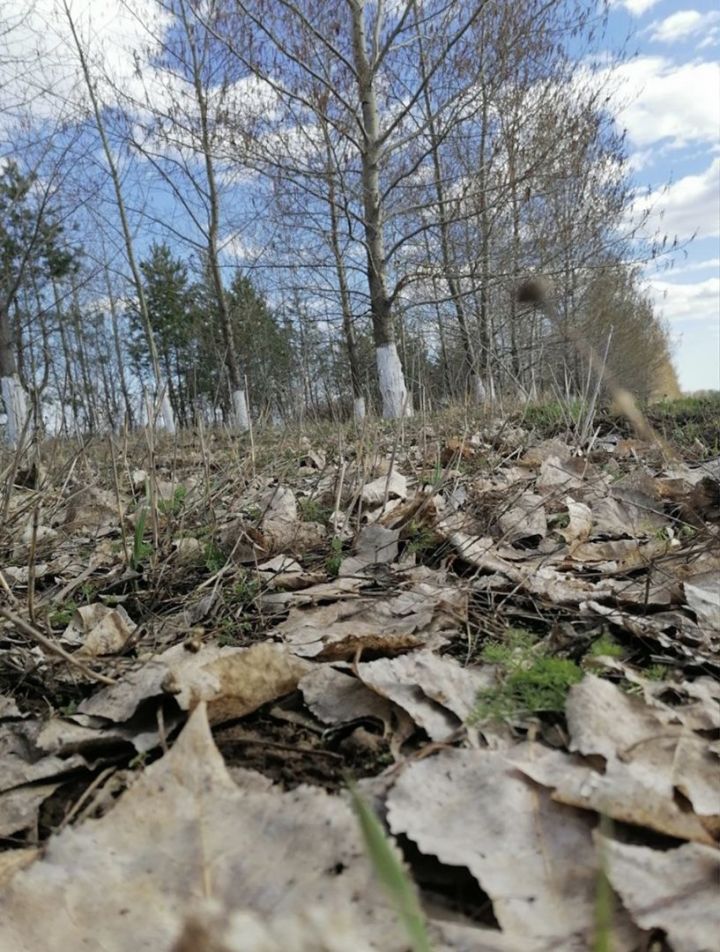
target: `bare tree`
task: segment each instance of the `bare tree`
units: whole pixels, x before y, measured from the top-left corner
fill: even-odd
[[[80,37],[67,0],[62,0],[64,10],[71,33],[86,89],[91,105],[95,125],[107,164],[112,184],[123,237],[125,251],[152,366],[157,394],[159,418],[164,428],[171,433],[175,433],[175,421],[168,393],[168,385],[161,372],[157,349],[147,307],[142,281],[135,254],[133,237],[130,227],[120,176],[107,133],[101,105],[90,68],[87,49]]]

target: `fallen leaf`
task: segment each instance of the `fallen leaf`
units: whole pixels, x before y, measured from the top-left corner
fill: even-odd
[[[693,843],[664,851],[619,842],[596,833],[596,840],[601,850],[610,882],[633,919],[644,929],[662,929],[677,952],[709,952],[717,947],[717,940],[720,933],[720,904],[718,900],[718,882],[720,878],[720,855],[717,850]]]
[[[303,915],[304,909],[343,910],[359,949],[363,943],[386,952],[405,952],[408,943],[378,886],[361,841],[357,823],[345,800],[305,786],[290,792],[239,786],[231,779],[211,738],[204,707],[200,705],[168,755],[148,767],[105,816],[52,836],[44,857],[16,873],[0,892],[0,947],[15,952],[58,952],[85,947],[113,952],[136,952],[141,947],[170,952],[200,900],[210,892],[224,914],[251,912],[267,923]]]
[[[78,647],[77,655],[93,657],[118,653],[126,646],[137,627],[122,605],[112,608],[100,603],[96,603],[86,606],[82,606],[75,611],[61,638],[66,644]]]
[[[388,499],[397,499],[404,500],[407,496],[407,482],[405,477],[394,468],[388,476],[382,476],[368,483],[362,488],[361,501],[366,506],[372,508],[382,504],[387,494]]]
[[[466,867],[492,900],[494,913],[505,936],[536,941],[541,948],[591,948],[595,900],[600,864],[592,843],[592,821],[589,814],[554,803],[544,791],[523,778],[501,754],[483,750],[452,749],[408,765],[391,790],[387,798],[388,823],[393,834],[407,836],[423,854],[437,857],[444,865]],[[637,935],[620,912],[613,922],[612,949],[634,949]]]
[[[419,727],[423,728],[432,740],[441,742],[449,739],[467,720],[474,709],[479,691],[495,685],[495,670],[489,666],[481,668],[465,668],[452,658],[439,656],[431,651],[418,651],[389,659],[385,658],[357,664],[357,673],[362,682],[383,697],[388,698],[407,712]]]

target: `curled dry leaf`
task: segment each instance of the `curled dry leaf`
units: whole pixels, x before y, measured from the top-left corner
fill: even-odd
[[[693,611],[699,624],[706,627],[715,632],[720,632],[720,574],[716,572],[707,572],[692,577],[684,581],[683,586],[688,607]]]
[[[708,752],[706,740],[681,725],[669,723],[670,713],[628,695],[606,680],[589,675],[570,689],[566,706],[566,715],[571,738],[570,749],[586,755],[601,755],[605,761],[605,771],[588,777],[587,790],[580,781],[576,793],[566,790],[563,800],[582,806],[582,800],[614,817],[684,839],[706,842],[713,842],[702,820],[720,815],[720,790],[717,786],[718,759]],[[694,809],[695,813],[682,809],[676,801],[675,791],[682,793]],[[557,795],[562,798],[562,780]]]
[[[163,682],[163,690],[174,695],[181,708],[192,711],[200,702],[205,702],[210,723],[215,724],[244,716],[266,703],[289,693],[295,689],[300,678],[309,668],[308,663],[292,655],[282,646],[264,641],[248,648],[234,649],[206,649],[191,655],[179,666],[170,668]]]
[[[78,646],[77,654],[92,657],[117,653],[124,649],[137,627],[122,605],[112,608],[100,603],[95,603],[87,606],[82,606],[75,611],[61,638],[66,644]]]
[[[570,496],[565,499],[568,515],[568,525],[562,529],[556,530],[568,543],[583,542],[589,537],[592,526],[592,510],[586,504],[575,501]]]
[[[494,669],[489,666],[482,668],[465,668],[452,658],[440,656],[430,651],[417,651],[391,659],[385,658],[356,665],[358,676],[369,687],[383,697],[388,698],[406,711],[419,727],[425,730],[432,740],[440,742],[447,740],[461,727],[471,714],[476,703],[478,691],[495,685]]]
[[[663,929],[676,952],[708,952],[716,948],[720,929],[720,903],[718,899],[718,883],[720,879],[720,855],[716,849],[692,843],[664,851],[619,842],[596,833],[596,840],[599,845],[610,882],[635,922],[644,929]]]
[[[387,494],[387,498],[403,500],[407,498],[407,482],[405,477],[394,468],[388,476],[382,476],[366,484],[363,488],[361,494],[361,500],[364,506],[373,508],[382,504]]]
[[[531,492],[525,492],[513,502],[510,508],[501,514],[498,520],[499,527],[505,539],[511,543],[544,538],[547,532],[547,522],[543,497]]]
[[[44,857],[16,873],[0,892],[0,947],[15,952],[58,952],[85,947],[113,952],[134,952],[143,947],[170,952],[197,907],[208,888],[224,916],[249,911],[269,925],[280,919],[302,919],[308,909],[325,911],[330,918],[338,909],[347,912],[346,929],[355,936],[356,949],[364,945],[387,952],[405,952],[408,943],[378,886],[360,838],[357,823],[345,801],[314,788],[302,787],[288,793],[251,784],[244,788],[231,779],[211,737],[204,708],[200,704],[169,754],[147,768],[107,815],[54,836]]]
[[[467,597],[462,590],[431,581],[416,583],[412,589],[388,598],[363,597],[348,601],[340,601],[307,609],[291,608],[288,618],[273,630],[297,655],[325,660],[352,659],[358,649],[393,653],[422,646],[430,642],[437,645],[443,641],[442,632],[454,631],[458,625],[458,613],[464,610]]]
[[[363,718],[373,718],[384,724],[386,729],[390,729],[394,719],[393,704],[368,687],[359,679],[327,665],[315,665],[299,682],[299,687],[303,695],[305,702],[314,715],[326,724],[339,724]]]
[[[589,814],[555,804],[545,792],[527,780],[500,754],[482,750],[452,750],[409,764],[387,796],[388,822],[392,833],[409,837],[423,854],[437,857],[445,865],[466,867],[492,900],[494,913],[506,937],[529,942],[528,948],[586,949],[592,947],[593,914],[600,864],[592,843],[592,820]],[[620,911],[612,924],[612,949],[634,950],[638,934]]]

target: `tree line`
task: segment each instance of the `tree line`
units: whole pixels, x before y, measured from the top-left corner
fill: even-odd
[[[118,49],[62,0],[55,26],[57,41],[36,60],[16,39],[32,19],[0,19],[0,380],[10,443],[29,430],[92,431],[153,419],[171,431],[204,419],[246,430],[252,416],[284,421],[307,413],[362,417],[371,408],[389,419],[453,401],[488,402],[507,394],[523,398],[586,392],[593,373],[585,355],[589,346],[617,380],[642,398],[676,388],[667,339],[639,280],[642,263],[668,250],[663,241],[640,240],[624,138],[611,112],[605,12],[592,0],[337,0],[125,0],[120,9],[142,40],[117,69]],[[523,277],[542,274],[552,287],[553,311],[516,293]]]

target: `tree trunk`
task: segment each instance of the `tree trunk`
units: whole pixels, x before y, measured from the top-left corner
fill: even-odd
[[[135,256],[132,236],[125,206],[120,178],[106,132],[105,126],[96,92],[83,46],[77,33],[67,0],[63,0],[64,9],[76,48],[84,80],[92,106],[95,123],[107,162],[114,190],[124,241],[126,254],[138,300],[138,304],[152,365],[157,392],[155,413],[159,409],[159,418],[164,428],[171,433],[175,433],[175,423],[167,392],[167,387],[162,378],[157,350],[140,273]]]
[[[444,277],[453,303],[458,324],[463,355],[463,388],[475,400],[478,396],[478,375],[474,349],[468,327],[467,316],[461,289],[452,257],[450,239],[450,224],[447,213],[447,205],[439,150],[440,142],[431,103],[421,32],[418,26],[418,40],[419,62],[423,87],[423,100],[425,105],[427,126],[433,169],[433,178],[437,203],[437,219],[440,236],[440,245]]]
[[[240,369],[231,317],[219,264],[218,239],[220,219],[219,208],[219,197],[212,154],[206,91],[203,84],[194,27],[188,19],[184,0],[179,7],[192,61],[193,84],[198,108],[201,142],[207,182],[207,198],[209,202],[207,234],[207,253],[225,347],[225,358],[230,387],[230,396],[232,423],[238,431],[249,430],[249,417],[243,377]]]
[[[0,306],[0,387],[7,417],[5,432],[5,441],[11,448],[17,448],[26,425],[28,416],[27,396],[21,384],[16,365],[14,349],[14,337],[8,312],[6,307]]]
[[[362,113],[363,143],[361,154],[365,238],[367,259],[367,271],[372,322],[383,416],[392,419],[412,414],[402,366],[398,355],[393,326],[391,301],[387,292],[386,269],[383,229],[383,212],[379,181],[379,169],[381,148],[373,70],[369,64],[366,52],[365,17],[365,0],[349,0],[352,18],[354,62]]]
[[[324,122],[322,125],[326,148],[328,199],[331,226],[330,239],[335,262],[340,298],[343,331],[350,370],[354,419],[359,420],[364,419],[366,411],[357,351],[348,283],[339,237],[339,228],[335,186],[332,163],[332,155],[327,127]]]
[[[132,429],[134,424],[134,414],[125,375],[124,360],[120,341],[119,326],[116,304],[108,270],[106,266],[104,270],[107,290],[112,327],[113,341],[113,346],[117,363],[120,387],[125,407],[125,414],[128,427]],[[116,421],[112,421],[114,428]]]

